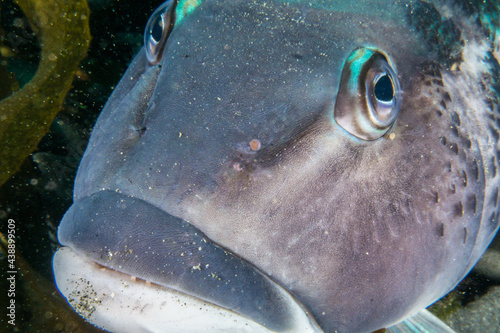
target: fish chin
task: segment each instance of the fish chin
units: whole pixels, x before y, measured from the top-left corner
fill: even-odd
[[[60,291],[75,310],[89,322],[104,329],[114,332],[199,332],[205,330],[212,332],[272,332],[264,327],[234,312],[178,291],[145,281],[117,271],[103,267],[88,259],[77,254],[68,247],[62,247],[54,256],[53,265],[56,283]]]
[[[59,241],[65,246],[56,253],[53,262],[56,284],[71,306],[86,319],[97,326],[116,332],[198,332],[205,328],[215,332],[235,331],[270,332],[319,332],[319,328],[309,311],[304,307],[298,299],[258,268],[212,241],[191,224],[140,199],[112,191],[99,191],[88,197],[77,199],[65,215],[58,232]]]

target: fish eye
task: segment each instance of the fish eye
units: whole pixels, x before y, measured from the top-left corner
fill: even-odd
[[[349,56],[344,65],[334,110],[334,120],[349,133],[363,140],[375,140],[383,136],[394,124],[400,111],[401,99],[401,90],[397,75],[388,57],[382,51],[372,48],[358,48]]]
[[[144,35],[144,42],[146,54],[148,62],[152,65],[158,64],[161,60],[167,39],[173,28],[175,21],[175,8],[178,1],[172,0],[168,0],[158,7],[148,20]]]

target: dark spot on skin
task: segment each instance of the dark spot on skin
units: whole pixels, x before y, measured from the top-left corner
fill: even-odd
[[[466,139],[465,142],[466,147],[467,149],[471,149],[472,145],[472,143],[470,139]]]
[[[473,159],[472,163],[471,164],[471,169],[476,181],[479,181],[479,168],[478,163],[476,159]]]
[[[438,236],[442,238],[443,236],[444,238],[445,231],[445,227],[443,223],[440,223],[437,228],[437,232]]]
[[[429,76],[435,77],[442,78],[442,76],[441,71],[439,67],[436,63],[428,60],[424,67],[422,73]]]
[[[488,99],[485,99],[486,104],[488,108],[492,111],[494,111],[495,107],[495,105],[496,105],[494,100],[490,98],[486,98]]]
[[[442,79],[442,76],[440,68],[436,67],[435,66],[434,72],[433,74],[437,77],[441,79]]]
[[[299,59],[303,59],[303,55],[299,54],[292,54],[292,58]]]
[[[438,117],[442,117],[443,113],[439,110],[436,110],[436,115],[437,113]]]
[[[448,162],[446,166],[446,172],[452,172],[452,166],[451,162]]]
[[[461,126],[461,123],[459,115],[455,112],[452,112],[451,117],[452,122],[456,125],[459,126]]]
[[[433,82],[433,84],[439,86],[443,87],[444,85],[441,79],[434,79]]]
[[[470,210],[475,214],[477,211],[477,198],[475,194],[472,194],[468,196],[467,203]]]
[[[461,201],[459,201],[459,203],[455,205],[454,210],[454,212],[455,216],[459,217],[463,217],[464,213],[464,209],[463,205]]]
[[[498,104],[498,96],[500,96],[500,63],[495,55],[491,50],[486,53],[484,59],[490,66],[492,77],[491,83],[490,85],[492,89],[496,92],[495,96],[496,100],[496,104]],[[497,5],[496,10],[496,19],[494,23],[489,23],[496,27],[500,26],[500,12]],[[490,5],[495,6],[493,1]],[[491,13],[494,13],[494,10],[492,8]]]
[[[466,244],[468,236],[468,231],[466,227],[464,227],[464,231],[463,244]]]
[[[492,175],[492,177],[495,177],[497,172],[496,162],[496,158],[494,157],[493,156],[490,160],[490,164],[488,169],[489,169]]]
[[[499,133],[497,129],[490,125],[489,127],[490,131],[493,136],[496,142],[497,141],[498,141],[500,137]]]
[[[451,102],[451,97],[449,93],[448,92],[444,92],[443,95],[443,99],[447,102]]]
[[[462,173],[462,179],[464,188],[465,187],[467,187],[467,174],[465,170],[462,170],[461,175]]]
[[[452,194],[456,194],[456,186],[455,184],[451,184],[450,188],[449,189],[449,193]]]
[[[456,154],[454,155],[459,155],[459,148],[457,143],[452,143],[454,144],[450,144],[449,147],[450,150]]]
[[[434,201],[437,205],[438,204],[440,200],[439,195],[439,193],[438,192],[434,192]]]
[[[480,89],[481,91],[485,91],[486,90],[486,86],[484,80],[483,82],[484,78],[484,75],[483,78],[479,83]]]
[[[188,58],[190,56],[187,54],[186,53],[185,58]]]

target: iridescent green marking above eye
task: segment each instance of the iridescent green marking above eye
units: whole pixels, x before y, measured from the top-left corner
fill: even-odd
[[[401,91],[397,75],[390,63],[389,58],[381,51],[374,48],[357,48],[346,60],[342,74],[334,111],[334,120],[349,133],[362,140],[375,140],[383,136],[392,127],[398,116],[401,103]]]
[[[373,56],[374,52],[373,50],[366,48],[360,48],[353,52],[349,57],[346,62],[350,67],[350,74],[348,78],[349,89],[351,93],[355,93],[358,90],[361,78],[363,68],[370,58]]]
[[[205,1],[203,0],[180,0],[178,3],[176,10],[176,19],[175,24],[178,24],[195,9],[202,3]]]

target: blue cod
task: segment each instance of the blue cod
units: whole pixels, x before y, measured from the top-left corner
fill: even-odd
[[[106,105],[94,129],[76,179],[73,204],[64,217],[57,233],[62,246],[53,259],[57,285],[74,309],[95,325],[117,332],[372,332],[380,329],[443,332],[452,331],[424,309],[451,290],[471,270],[499,228],[500,146],[498,34],[493,23],[499,9],[493,5],[489,14],[471,1],[395,1],[373,0],[352,1],[208,0],[166,2],[152,15],[145,32],[145,47],[140,51]]]

